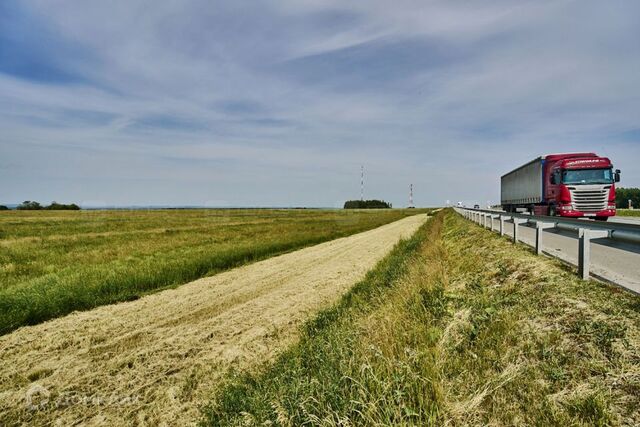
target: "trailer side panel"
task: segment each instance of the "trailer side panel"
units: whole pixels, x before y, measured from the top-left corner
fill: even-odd
[[[506,174],[501,177],[501,201],[502,205],[518,205],[542,203],[544,201],[543,192],[543,180],[544,160],[540,157]]]

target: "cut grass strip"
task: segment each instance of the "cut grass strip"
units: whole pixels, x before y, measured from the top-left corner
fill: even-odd
[[[357,389],[356,373],[362,368],[354,364],[359,332],[353,327],[358,319],[365,316],[377,307],[386,296],[388,288],[396,286],[407,271],[408,266],[425,241],[437,238],[442,220],[442,213],[424,224],[410,239],[399,242],[391,253],[386,257],[342,298],[337,305],[320,313],[304,327],[300,342],[278,359],[277,363],[258,376],[245,373],[231,374],[229,385],[206,411],[207,423],[211,425],[234,425],[246,422],[258,424],[265,421],[275,422],[279,425],[301,425],[305,423],[317,424],[321,417],[338,422],[342,413],[349,413],[356,399],[362,398],[357,392],[355,396],[351,393]]]
[[[535,255],[522,246],[516,246],[449,211],[438,214],[411,239],[399,246],[335,307],[320,314],[305,327],[301,341],[282,355],[275,364],[254,373],[233,373],[225,387],[204,410],[204,425],[399,425],[638,425],[640,421],[640,305],[638,298],[598,282],[583,282],[559,262]]]
[[[0,334],[5,334],[21,326],[35,324],[79,310],[86,310],[102,305],[135,299],[148,293],[175,286],[234,267],[304,247],[371,229],[416,213],[426,212],[397,210],[361,211],[245,210],[223,211],[178,211],[88,212],[14,212],[0,217],[0,230],[5,235],[0,240]]]

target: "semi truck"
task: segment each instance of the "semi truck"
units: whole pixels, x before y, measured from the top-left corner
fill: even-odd
[[[586,217],[604,221],[616,214],[615,197],[615,183],[620,181],[620,170],[614,170],[611,161],[606,157],[601,157],[594,153],[569,153],[565,154],[552,154],[538,157],[506,174],[501,177],[501,207],[508,212],[529,212],[535,215],[544,215],[570,217]]]

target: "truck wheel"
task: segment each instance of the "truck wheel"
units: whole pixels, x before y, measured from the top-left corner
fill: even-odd
[[[607,221],[608,219],[608,217],[606,216],[597,216],[596,215],[595,220],[600,221]]]

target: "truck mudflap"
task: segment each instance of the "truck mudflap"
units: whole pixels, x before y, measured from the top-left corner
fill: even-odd
[[[550,211],[549,206],[547,205],[535,205],[533,214],[536,215],[541,216],[545,216],[549,215]]]

